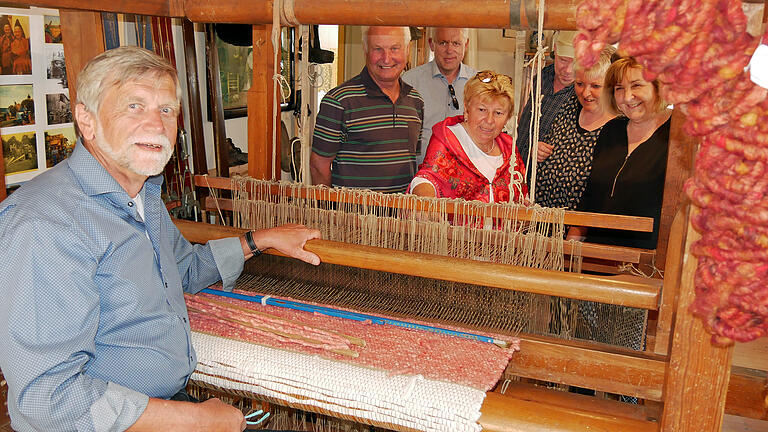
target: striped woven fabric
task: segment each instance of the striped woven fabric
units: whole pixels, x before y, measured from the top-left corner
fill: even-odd
[[[187,297],[194,344],[198,357],[198,367],[191,379],[226,389],[243,391],[303,408],[310,407],[336,416],[370,424],[399,426],[408,430],[439,431],[480,431],[477,421],[485,394],[499,379],[518,342],[513,339],[511,347],[504,349],[492,344],[422,331],[353,321],[203,294]]]

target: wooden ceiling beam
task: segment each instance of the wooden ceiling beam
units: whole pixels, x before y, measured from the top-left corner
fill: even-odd
[[[283,24],[392,25],[464,27],[485,28],[535,28],[537,24],[536,12],[538,0],[479,0],[468,2],[461,0],[401,0],[395,8],[390,0],[327,0],[320,2],[313,0],[294,0],[283,2],[284,17],[288,17]],[[272,24],[272,0],[230,0],[222,1],[200,0],[118,0],[107,2],[100,0],[7,0],[4,4],[22,7],[33,6],[109,12],[130,13],[155,16],[186,17],[194,22],[215,23]],[[548,29],[576,29],[575,10],[579,0],[546,0],[544,26]]]
[[[99,12],[105,12],[128,13],[152,16],[173,17],[184,17],[184,0],[115,0],[111,1],[95,0],[7,0],[2,3],[7,6],[11,6],[24,7],[33,6],[57,9],[64,9],[81,10]]]

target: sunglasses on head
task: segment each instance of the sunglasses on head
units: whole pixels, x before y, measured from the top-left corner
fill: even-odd
[[[495,80],[506,80],[507,82],[511,82],[511,79],[506,75],[502,74],[498,74],[489,70],[485,70],[477,73],[476,78],[484,83],[489,83]]]
[[[449,83],[448,88],[451,98],[451,103],[454,109],[459,109],[459,103],[455,93],[454,87],[450,84]]]

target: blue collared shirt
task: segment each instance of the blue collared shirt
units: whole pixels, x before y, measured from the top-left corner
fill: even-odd
[[[132,425],[143,412],[150,397],[168,398],[184,387],[196,364],[183,292],[194,293],[221,279],[229,287],[243,269],[243,251],[237,238],[212,241],[205,245],[192,245],[182,237],[170,219],[161,198],[162,177],[149,178],[141,191],[146,221],[138,214],[135,202],[79,141],[70,158],[27,183],[0,204],[0,359],[0,366],[8,382],[8,405],[14,430],[122,430]]]
[[[417,168],[423,162],[432,132],[433,126],[448,117],[464,114],[464,87],[467,81],[476,75],[476,70],[462,62],[458,75],[452,84],[459,104],[458,108],[454,108],[449,90],[447,78],[441,73],[434,60],[402,73],[402,80],[414,87],[421,95],[424,101],[424,119],[422,127],[421,151],[417,156]]]

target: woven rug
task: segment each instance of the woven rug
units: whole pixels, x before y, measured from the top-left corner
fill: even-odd
[[[370,424],[384,425],[401,430],[442,431],[480,431],[477,421],[485,394],[498,380],[519,342],[513,338],[505,349],[490,343],[415,329],[373,324],[205,294],[187,297],[194,344],[198,357],[198,366],[191,379],[226,389],[241,391],[288,404],[314,407],[317,411]]]

